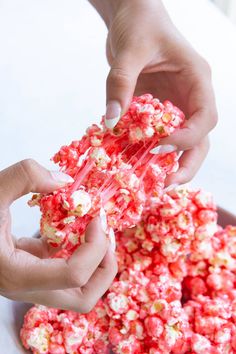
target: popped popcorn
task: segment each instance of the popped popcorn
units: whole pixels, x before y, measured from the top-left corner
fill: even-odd
[[[176,152],[151,156],[148,151],[163,137],[171,133],[183,123],[184,115],[168,101],[162,103],[148,94],[134,99],[128,111],[111,132],[94,125],[87,129],[87,134],[79,141],[63,147],[54,157],[63,170],[75,179],[74,183],[51,194],[32,197],[31,205],[39,204],[42,212],[41,232],[53,246],[60,247],[54,257],[69,258],[82,241],[84,231],[91,218],[99,213],[107,216],[108,226],[115,229],[117,247],[118,273],[109,289],[93,310],[86,314],[82,314],[36,305],[27,312],[21,332],[22,344],[36,354],[107,354],[111,352],[118,354],[236,354],[236,227],[228,226],[224,229],[217,224],[217,211],[211,195],[201,190],[180,187],[164,192],[164,183],[166,176],[177,168],[177,157]]]
[[[184,114],[168,101],[162,103],[147,93],[139,97],[134,97],[129,109],[113,130],[105,129],[103,116],[100,126],[94,124],[88,128],[86,134],[78,141],[73,141],[69,146],[64,146],[53,156],[53,161],[59,164],[61,170],[73,177],[74,182],[65,187],[46,195],[34,195],[29,204],[32,206],[39,205],[42,213],[41,224],[41,233],[52,246],[73,249],[74,243],[70,242],[69,235],[76,234],[78,239],[77,245],[80,245],[80,238],[91,218],[98,214],[101,207],[106,211],[108,226],[116,230],[120,230],[137,225],[141,218],[144,209],[150,198],[154,196],[157,200],[162,197],[165,178],[178,167],[178,156],[176,152],[161,154],[151,154],[150,150],[164,137],[170,134],[184,122]]]

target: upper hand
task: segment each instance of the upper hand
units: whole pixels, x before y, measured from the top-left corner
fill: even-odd
[[[134,94],[139,95],[145,93],[151,93],[162,100],[168,99],[184,111],[187,119],[183,127],[177,131],[170,137],[163,139],[161,144],[172,144],[180,151],[185,151],[181,157],[179,171],[168,178],[167,184],[178,183],[184,183],[192,178],[200,166],[207,153],[209,145],[207,135],[217,122],[217,115],[209,65],[190,45],[178,31],[171,21],[161,2],[154,0],[138,0],[124,1],[117,1],[116,8],[108,22],[107,55],[111,68],[107,81],[107,109],[106,116],[109,127],[114,126],[120,117],[127,109]],[[111,122],[108,118],[116,118]]]

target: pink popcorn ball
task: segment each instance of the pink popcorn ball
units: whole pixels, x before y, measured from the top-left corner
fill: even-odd
[[[150,150],[159,143],[161,138],[167,136],[184,123],[184,114],[176,107],[168,101],[162,102],[148,94],[138,97],[134,97],[129,109],[113,130],[107,130],[104,125],[104,117],[101,122],[102,126],[93,124],[79,141],[74,141],[68,146],[63,146],[53,158],[54,162],[59,164],[61,170],[74,178],[74,182],[66,187],[46,195],[33,196],[30,205],[39,205],[42,213],[41,224],[41,233],[51,245],[56,247],[61,246],[69,251],[80,245],[80,238],[91,218],[98,214],[101,207],[105,210],[108,222],[108,227],[118,230],[122,230],[137,225],[141,218],[142,212],[152,196],[157,200],[162,197],[165,179],[167,175],[177,170],[178,166],[178,156],[176,152],[161,154],[151,154]]]

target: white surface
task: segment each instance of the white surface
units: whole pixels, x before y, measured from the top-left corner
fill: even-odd
[[[213,2],[219,6],[227,15],[235,24],[236,22],[236,4],[235,0],[213,0]]]
[[[105,26],[87,2],[83,0],[40,0],[0,0],[0,148],[1,154],[0,169],[26,157],[32,157],[50,168],[49,158],[61,145],[79,137],[90,123],[98,119],[105,111],[105,80],[108,68],[105,58]],[[236,170],[235,165],[236,143],[235,133],[236,129],[236,28],[205,0],[168,0],[166,2],[175,23],[198,51],[207,58],[212,67],[220,120],[218,126],[212,134],[212,145],[210,153],[194,183],[212,192],[217,202],[232,212],[236,213],[235,192]],[[20,353],[20,349],[8,344],[15,341],[15,316],[21,318],[21,314],[15,315],[15,306],[3,298],[0,302],[0,344],[10,354]],[[13,205],[13,230],[17,235],[32,234],[38,226],[38,211],[27,207],[24,202],[29,198],[24,198]]]

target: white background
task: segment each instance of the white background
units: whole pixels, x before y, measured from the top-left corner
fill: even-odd
[[[0,0],[0,46],[1,50],[0,63],[0,169],[24,158],[31,157],[48,167],[50,166],[49,159],[60,146],[80,137],[89,124],[100,119],[105,110],[105,81],[108,68],[105,57],[105,47],[106,29],[103,23],[92,7],[85,0],[43,0],[39,2],[30,0]],[[232,211],[236,211],[235,200],[235,186],[236,174],[235,163],[236,141],[235,137],[236,125],[235,121],[236,109],[236,29],[215,9],[204,1],[168,0],[166,3],[176,24],[197,50],[208,59],[212,67],[220,121],[212,136],[212,149],[203,167],[195,180],[196,184],[212,192],[217,202]],[[19,234],[28,234],[34,232],[38,223],[38,212],[25,207],[26,197],[13,208],[14,233]]]
[[[236,24],[236,4],[235,0],[212,0],[217,6],[224,11],[231,20],[232,22]]]
[[[108,68],[105,58],[105,45],[106,29],[99,17],[85,0],[0,0],[0,169],[24,158],[31,157],[48,167],[53,167],[48,160],[60,146],[80,137],[89,124],[99,120],[105,109],[105,81]],[[167,0],[166,4],[175,23],[196,49],[207,58],[212,67],[214,84],[219,112],[219,123],[211,137],[212,145],[211,150],[201,170],[193,183],[214,193],[216,202],[235,213],[236,209],[235,197],[236,163],[236,29],[223,15],[205,0]],[[38,210],[26,207],[27,196],[16,203],[13,209],[13,231],[18,235],[32,234],[38,227]],[[15,319],[10,303],[2,299],[0,303],[0,345],[8,345]],[[19,353],[19,349],[12,349],[8,346],[8,354]]]

